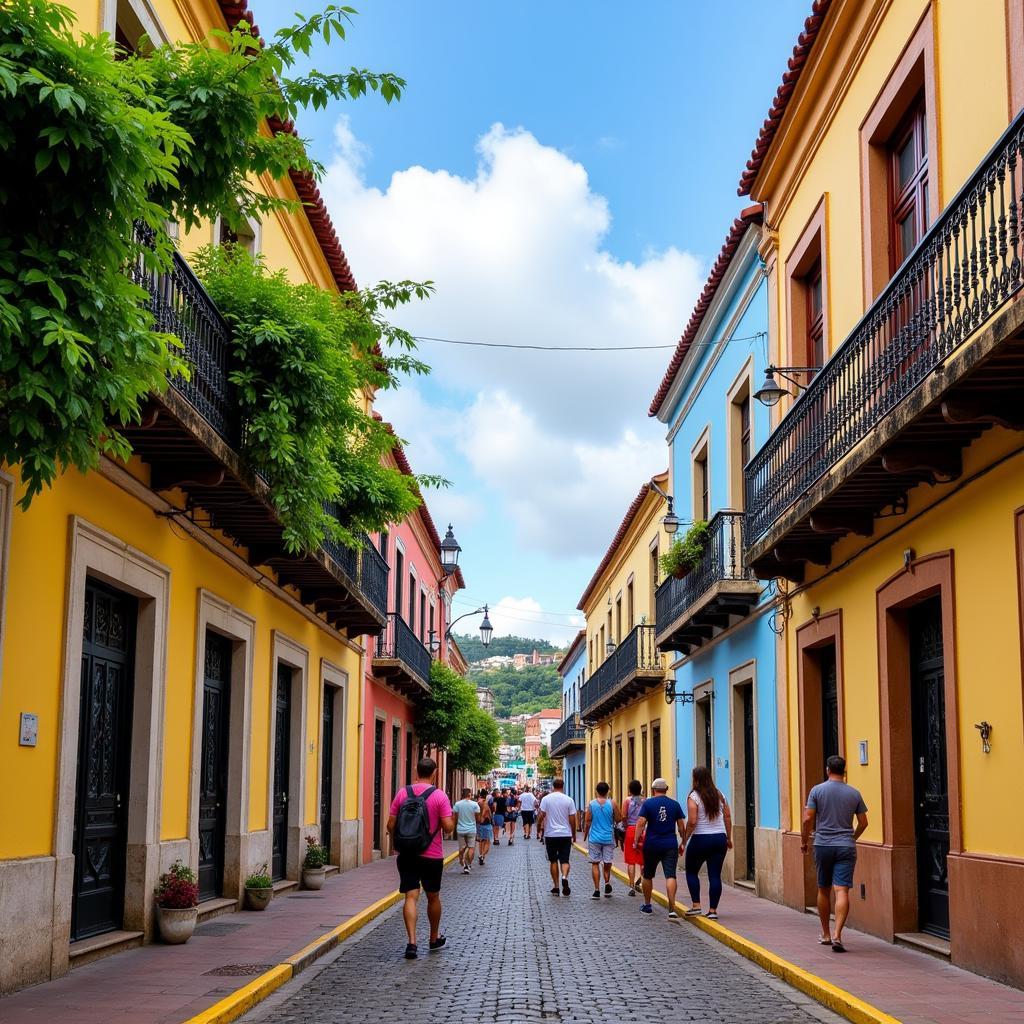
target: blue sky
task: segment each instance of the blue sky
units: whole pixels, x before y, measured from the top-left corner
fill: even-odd
[[[505,3],[355,0],[359,11],[346,42],[317,49],[311,63],[325,71],[354,66],[397,72],[409,81],[406,97],[389,107],[376,97],[303,114],[298,127],[329,172],[321,187],[358,281],[406,277],[435,279],[439,294],[427,304],[404,309],[396,319],[416,333],[461,340],[556,345],[674,345],[734,214],[743,206],[735,187],[807,10],[808,0],[715,3],[657,0],[615,8],[603,0]],[[627,506],[645,479],[668,462],[663,432],[645,413],[671,352],[530,353],[423,342],[422,353],[435,373],[378,402],[404,439],[415,470],[444,473],[455,486],[428,499],[440,527],[453,519],[469,589],[459,595],[458,611],[486,602],[500,606],[496,629],[563,640],[578,628],[571,613]],[[291,19],[284,12],[315,5],[262,3],[255,10],[264,36]]]

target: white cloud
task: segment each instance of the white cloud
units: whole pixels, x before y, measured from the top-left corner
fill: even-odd
[[[510,635],[547,640],[558,645],[568,644],[585,623],[582,615],[569,618],[546,613],[539,601],[529,596],[521,598],[505,596],[489,609],[489,616],[497,636]]]
[[[619,260],[603,247],[612,221],[607,200],[592,190],[584,166],[525,131],[496,124],[477,141],[478,165],[473,178],[416,166],[395,173],[384,191],[367,185],[363,174],[367,153],[343,118],[336,129],[336,150],[322,188],[358,280],[434,279],[436,297],[402,310],[396,318],[416,334],[483,342],[637,347],[675,344],[704,278],[699,259],[675,248],[649,253],[638,262]],[[460,513],[473,514],[482,484],[515,520],[519,541],[557,556],[600,555],[639,484],[668,463],[662,428],[648,420],[645,412],[670,357],[670,351],[549,353],[422,343],[421,354],[435,369],[428,391],[413,384],[379,398],[379,408],[412,443],[409,455],[416,469],[452,475],[445,453],[457,448],[477,477],[429,498],[436,515],[462,501]],[[443,386],[449,408],[440,407],[423,396]]]

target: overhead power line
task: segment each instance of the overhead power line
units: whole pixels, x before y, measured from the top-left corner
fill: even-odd
[[[460,346],[558,352],[572,352],[576,351],[593,352],[629,352],[653,350],[668,350],[677,348],[677,343],[658,345],[587,346],[583,345],[570,345],[564,346],[523,343],[506,343],[452,339],[428,336],[412,335],[417,341],[432,342]],[[727,338],[726,344],[734,342],[753,341],[767,335],[762,331],[748,336]],[[694,347],[709,347],[720,343],[716,342],[703,342]]]

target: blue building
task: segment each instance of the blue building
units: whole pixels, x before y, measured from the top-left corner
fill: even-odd
[[[776,677],[775,595],[770,586],[759,582],[743,563],[744,465],[770,432],[769,413],[754,398],[767,366],[768,286],[758,252],[763,212],[759,206],[748,208],[733,224],[649,411],[666,425],[670,454],[670,484],[681,540],[696,522],[708,524],[702,558],[681,578],[667,577],[656,591],[656,644],[674,655],[665,697],[676,702],[676,792],[685,797],[694,765],[708,765],[733,811],[734,851],[726,866],[727,878],[754,884],[761,895],[780,900],[782,888]]]
[[[555,759],[562,759],[566,793],[572,797],[579,807],[587,799],[587,784],[585,767],[586,732],[579,715],[579,701],[580,689],[586,677],[586,630],[580,630],[557,668],[562,680],[562,721],[551,737],[550,756]]]

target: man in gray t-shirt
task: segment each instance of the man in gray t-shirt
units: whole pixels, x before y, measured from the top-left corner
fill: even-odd
[[[849,890],[853,883],[854,867],[857,859],[856,840],[867,828],[867,809],[859,791],[845,783],[846,762],[841,756],[833,755],[826,760],[827,780],[811,788],[803,815],[801,850],[807,854],[810,843],[810,833],[814,832],[813,852],[817,874],[817,907],[821,924],[821,945],[831,945],[834,952],[845,952],[841,935],[849,912]],[[830,932],[831,896],[835,892],[835,930]]]

